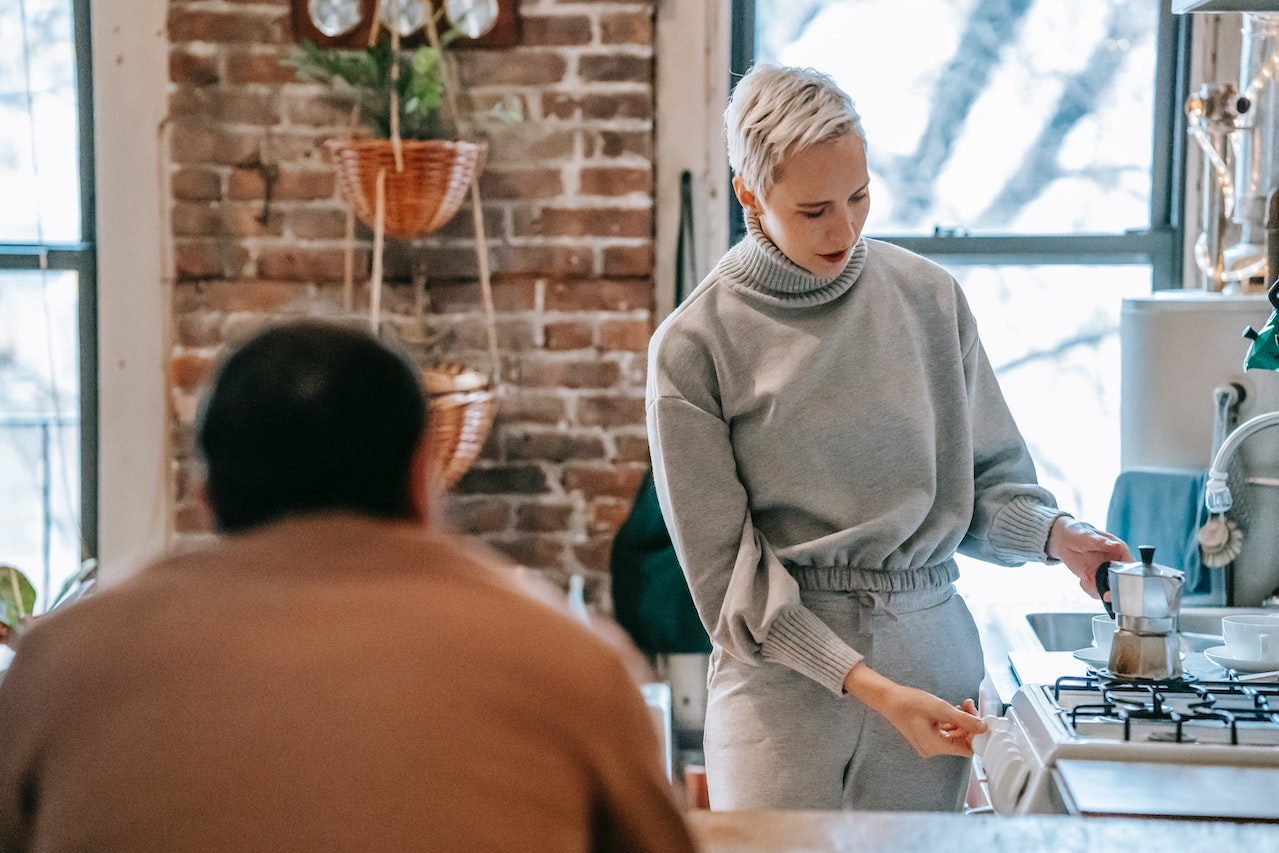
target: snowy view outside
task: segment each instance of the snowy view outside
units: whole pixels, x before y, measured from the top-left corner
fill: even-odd
[[[0,561],[16,565],[30,577],[38,592],[37,611],[52,601],[64,579],[78,568],[81,556],[78,313],[78,278],[73,272],[0,270]],[[77,242],[81,239],[75,71],[70,0],[25,0],[0,3],[0,244],[46,245]]]
[[[868,140],[872,205],[866,233],[871,236],[932,236],[937,228],[975,235],[1116,234],[1150,227],[1153,113],[1157,4],[1148,0],[756,0],[756,60],[814,67],[831,74],[856,100]],[[1119,463],[1119,316],[1122,298],[1150,294],[1150,266],[964,266],[946,262],[965,289],[1008,401],[1036,460],[1042,481],[1068,510],[1102,527]],[[1094,607],[1064,570],[1003,569],[963,559],[961,586],[971,599],[1062,602]]]

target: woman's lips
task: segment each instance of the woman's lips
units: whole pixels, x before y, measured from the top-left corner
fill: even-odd
[[[819,257],[828,262],[833,263],[844,259],[849,250],[845,249],[840,251],[826,254],[820,254]]]

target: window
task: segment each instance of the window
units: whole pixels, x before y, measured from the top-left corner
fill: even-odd
[[[1182,140],[1179,106],[1184,99],[1179,63],[1185,23],[1158,0],[827,0],[734,0],[732,71],[739,75],[754,61],[811,66],[831,74],[856,100],[867,136],[873,201],[866,235],[900,244],[946,265],[965,288],[1010,406],[1036,459],[1041,481],[1056,493],[1063,507],[1102,526],[1119,464],[1119,318],[1122,299],[1181,284],[1182,237],[1179,228]],[[964,560],[962,583],[981,596],[1086,603],[1065,572],[1011,572]],[[740,210],[734,208],[732,226],[741,232]]]
[[[46,607],[95,546],[94,509],[95,500],[94,275],[88,84],[88,0],[20,0],[0,6],[0,205],[0,561],[16,565],[30,577],[38,592],[37,611]]]

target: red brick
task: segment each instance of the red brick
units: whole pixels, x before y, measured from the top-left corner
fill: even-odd
[[[481,303],[480,287],[476,281],[433,280],[429,284],[429,293],[432,310],[441,313],[451,313],[478,309]],[[532,310],[535,306],[536,294],[536,281],[528,278],[513,277],[492,280],[492,286],[495,309],[500,312]]]
[[[176,339],[178,344],[190,347],[208,347],[222,343],[222,315],[206,311],[193,314],[178,315],[176,319]]]
[[[470,51],[458,54],[460,74],[462,85],[470,87],[483,86],[537,86],[555,83],[563,80],[567,67],[566,59],[557,51],[534,49],[516,49],[499,51]]]
[[[638,465],[622,465],[610,467],[569,465],[565,467],[562,479],[563,487],[570,492],[580,492],[590,499],[603,496],[627,500],[632,500],[637,493],[646,469]]]
[[[489,544],[505,554],[518,564],[534,568],[556,568],[562,566],[565,548],[562,542],[545,535],[530,534],[513,539],[507,538],[488,540]]]
[[[220,212],[212,205],[180,202],[174,204],[171,210],[171,218],[173,233],[179,237],[215,236],[219,232],[221,224]]]
[[[652,97],[650,92],[630,92],[611,94],[588,94],[581,101],[582,117],[592,120],[628,119],[652,119],[654,114]]]
[[[178,279],[195,279],[226,278],[238,275],[248,261],[247,253],[242,247],[206,240],[197,241],[178,241],[175,247],[175,264]]]
[[[169,377],[172,384],[177,387],[189,390],[197,387],[212,371],[216,363],[216,359],[209,355],[201,353],[185,352],[171,357],[169,361]]]
[[[282,42],[285,31],[285,10],[258,12],[248,10],[214,11],[191,9],[178,5],[170,5],[168,15],[168,34],[171,42],[241,42],[253,44],[273,44]]]
[[[237,279],[232,281],[208,282],[181,285],[175,289],[175,312],[180,313],[205,309],[226,312],[277,312],[294,303],[309,300],[314,290],[306,285],[291,281],[272,281],[260,279]]]
[[[621,276],[637,276],[651,274],[654,268],[653,249],[651,243],[640,246],[612,246],[604,248],[602,272],[606,275]]]
[[[541,531],[549,532],[566,530],[573,514],[572,504],[562,503],[531,503],[518,506],[516,512],[515,529],[532,532]]]
[[[272,95],[252,92],[232,91],[210,87],[179,86],[170,97],[170,115],[188,117],[204,122],[222,122],[235,124],[270,125],[278,124],[280,120],[279,110]]]
[[[600,327],[600,349],[607,350],[646,352],[653,328],[647,320],[618,320],[603,322]]]
[[[588,569],[603,573],[608,571],[613,535],[597,535],[589,538],[586,543],[572,545],[572,553],[580,565]]]
[[[598,426],[609,428],[621,426],[641,425],[645,424],[645,401],[643,397],[601,396],[585,396],[579,399],[577,409],[577,421],[580,425],[588,427]]]
[[[293,208],[283,214],[285,228],[296,238],[306,240],[344,240],[346,232],[346,210],[337,208],[317,208],[313,206]]]
[[[181,167],[171,175],[171,190],[175,199],[187,201],[213,201],[221,198],[221,177],[215,170],[198,167]]]
[[[283,236],[284,218],[277,208],[269,207],[260,202],[250,203],[224,204],[221,208],[221,230],[223,234],[239,237]]]
[[[619,196],[634,193],[643,193],[651,195],[653,188],[653,178],[651,169],[645,168],[582,168],[580,175],[580,190],[585,195]]]
[[[298,168],[287,166],[277,166],[271,189],[272,201],[306,201],[332,198],[336,190],[336,178],[331,169]],[[228,196],[233,199],[261,199],[265,197],[266,187],[266,178],[262,167],[254,165],[243,168],[238,168],[231,171],[228,183]]]
[[[459,498],[447,499],[439,510],[448,521],[449,527],[463,534],[479,534],[503,531],[511,528],[513,513],[508,502],[499,498],[480,497],[463,499]]]
[[[475,230],[472,207],[468,203],[459,209],[457,214],[432,234],[432,239],[441,241],[456,238],[470,241],[475,239]],[[484,225],[486,236],[491,242],[501,238],[505,230],[505,212],[495,205],[484,206]]]
[[[537,199],[550,198],[563,194],[564,188],[561,174],[558,170],[545,168],[522,169],[512,168],[487,168],[480,178],[480,187],[483,197],[490,200],[525,199]]]
[[[565,398],[554,391],[516,388],[513,393],[503,396],[501,406],[501,416],[511,423],[533,423],[551,425],[567,422],[567,411]]]
[[[185,49],[176,47],[170,50],[168,62],[169,78],[172,82],[180,84],[207,85],[219,82],[220,78],[217,54],[208,50]]]
[[[652,159],[653,153],[653,137],[651,131],[626,131],[600,130],[589,135],[588,155],[593,157],[616,158],[635,156]]]
[[[525,494],[536,494],[549,492],[550,488],[545,472],[539,466],[532,464],[519,464],[515,465],[500,465],[489,467],[472,467],[459,481],[453,489],[458,494],[500,494],[504,493]]]
[[[508,434],[504,440],[508,458],[513,461],[526,460],[538,460],[554,462],[573,460],[602,459],[605,455],[604,442],[596,435],[577,435],[557,430],[553,431],[530,431]]]
[[[541,99],[542,112],[544,117],[562,120],[572,119],[578,116],[581,106],[581,101],[576,95],[560,92],[546,92]]]
[[[653,45],[653,23],[652,12],[619,12],[600,15],[601,41],[605,44],[631,44],[649,46]]]
[[[311,250],[288,246],[276,247],[265,247],[259,251],[257,261],[258,274],[264,278],[303,281],[339,281],[343,279],[344,262],[342,249],[323,249]]]
[[[261,133],[254,131],[236,131],[212,128],[191,123],[175,122],[170,139],[172,160],[180,164],[201,164],[242,165],[256,162],[260,157]]]
[[[649,237],[652,233],[652,217],[650,208],[589,207],[585,208],[569,208],[547,207],[542,209],[536,223],[531,223],[532,229],[527,225],[516,224],[516,235],[532,233],[550,237],[572,236],[635,237]]]
[[[520,21],[521,43],[530,46],[585,45],[592,41],[592,31],[590,18],[584,15],[545,15],[523,14]]]
[[[640,463],[647,465],[650,461],[651,456],[646,435],[618,435],[615,440],[617,451],[617,461]]]
[[[611,498],[601,498],[588,502],[586,510],[586,525],[588,530],[592,532],[601,532],[614,535],[629,515],[634,501]]]
[[[283,111],[292,125],[307,127],[330,127],[334,129],[334,135],[338,136],[349,127],[352,110],[350,102],[338,97],[327,94],[320,96],[285,91],[283,101]]]
[[[653,65],[650,57],[611,53],[607,54],[583,55],[578,60],[578,75],[587,82],[624,82],[651,83],[653,76]]]
[[[615,362],[598,360],[584,361],[553,361],[525,359],[519,369],[518,380],[521,385],[540,387],[560,387],[573,389],[588,388],[608,388],[616,386],[621,378],[620,366]]]
[[[280,63],[280,53],[248,50],[229,51],[226,57],[225,74],[228,82],[236,84],[249,84],[253,83],[274,84],[296,82],[296,76],[292,67]]]
[[[565,321],[561,322],[548,323],[545,328],[545,348],[554,351],[564,351],[584,349],[594,347],[595,325],[589,322],[577,321]]]
[[[614,279],[570,281],[557,281],[547,288],[545,296],[545,311],[628,311],[638,309],[651,309],[653,298],[653,286],[650,280],[642,278],[620,278]]]

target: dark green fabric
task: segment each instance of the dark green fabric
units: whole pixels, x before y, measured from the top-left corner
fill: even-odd
[[[619,530],[613,543],[610,562],[613,601],[616,619],[641,649],[651,654],[706,653],[711,650],[710,640],[698,616],[662,516],[650,470],[641,485],[630,514]]]

